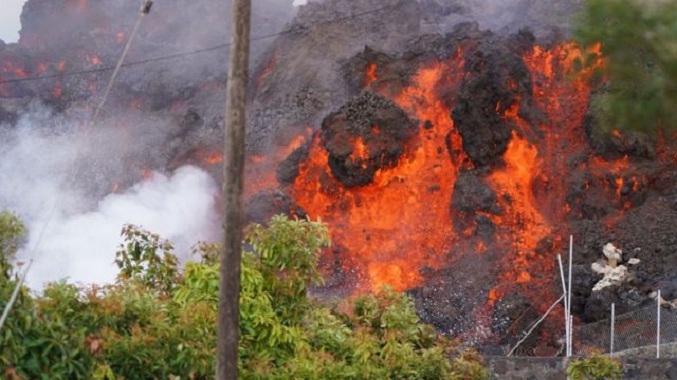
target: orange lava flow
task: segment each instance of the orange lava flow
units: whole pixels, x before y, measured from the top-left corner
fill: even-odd
[[[257,87],[260,87],[266,79],[273,71],[277,65],[277,56],[273,56],[261,72],[256,78],[256,83]]]
[[[593,75],[601,70],[606,63],[600,52],[601,45],[597,44],[583,50],[575,43],[569,42],[554,46],[549,51],[537,45],[522,58],[530,73],[533,86],[533,96],[535,104],[547,117],[544,125],[539,126],[545,137],[539,140],[538,148],[541,156],[547,158],[542,170],[547,199],[540,199],[543,204],[542,211],[552,224],[561,224],[570,210],[566,202],[566,177],[561,174],[570,171],[565,158],[583,153],[588,149],[584,126],[584,120],[588,107],[591,90],[590,80]]]
[[[214,165],[219,164],[223,162],[223,155],[219,152],[208,151],[204,150],[200,150],[195,155],[198,160],[205,164],[210,165]]]
[[[277,180],[275,168],[295,150],[305,144],[311,131],[307,128],[306,135],[302,134],[295,137],[285,145],[278,147],[271,155],[255,155],[247,157],[245,164],[246,173],[244,185],[244,198],[246,199],[262,191],[274,189],[278,189],[280,186]]]
[[[361,136],[354,141],[353,147],[353,151],[349,157],[354,161],[366,161],[369,157],[368,151],[368,147],[364,143],[364,142]]]
[[[54,84],[53,89],[52,87],[51,93],[54,98],[60,98],[63,92],[61,84],[61,82],[57,80]]]
[[[371,62],[366,67],[364,83],[363,87],[366,88],[370,87],[378,78],[377,70],[378,68],[377,64],[373,62]]]
[[[17,67],[10,61],[5,61],[1,67],[0,65],[0,73],[9,73],[14,75],[18,78],[24,78],[28,76],[28,74],[25,69],[21,67]]]
[[[431,128],[419,128],[418,134],[406,142],[405,151],[395,167],[376,171],[373,182],[363,187],[346,188],[331,176],[328,166],[328,153],[321,145],[317,134],[313,141],[308,159],[300,165],[300,173],[292,187],[292,198],[313,218],[319,218],[328,223],[334,243],[345,248],[352,259],[346,262],[357,262],[362,268],[344,268],[357,274],[358,289],[376,291],[388,286],[399,291],[417,286],[421,279],[420,270],[427,266],[435,268],[443,265],[455,236],[452,226],[449,205],[460,161],[458,157],[451,157],[445,145],[445,138],[449,133],[455,150],[460,149],[460,138],[455,131],[449,106],[442,103],[435,91],[438,85],[451,86],[458,85],[463,74],[463,60],[458,58],[445,63],[437,63],[419,70],[413,79],[412,84],[393,100],[413,118],[431,123]],[[353,153],[360,155],[367,152],[359,150],[359,138]]]
[[[535,269],[539,271],[543,268],[532,268],[533,260],[533,253],[541,240],[551,232],[551,228],[544,218],[539,209],[539,205],[533,194],[534,179],[539,175],[542,158],[538,157],[538,149],[524,138],[519,136],[513,131],[512,138],[504,155],[506,166],[501,170],[494,171],[489,177],[489,181],[496,192],[499,203],[503,211],[503,215],[492,215],[491,218],[495,225],[508,230],[499,232],[499,237],[507,247],[512,245],[514,252],[510,256],[509,270],[503,273],[504,279],[517,284],[529,282],[532,278],[531,272]]]
[[[522,58],[529,71],[532,83],[534,104],[546,116],[540,125],[532,126],[519,116],[519,104],[512,104],[502,117],[511,119],[516,127],[504,156],[505,168],[494,172],[488,177],[503,210],[503,215],[488,215],[497,227],[497,236],[509,250],[501,261],[502,267],[497,284],[490,290],[488,303],[492,305],[500,298],[517,287],[539,307],[547,307],[546,303],[554,300],[547,289],[547,283],[551,280],[546,274],[553,271],[555,260],[555,254],[562,239],[555,231],[554,226],[563,224],[571,208],[566,202],[567,186],[565,173],[572,169],[567,164],[566,158],[585,152],[588,148],[583,127],[591,92],[590,78],[606,63],[601,57],[599,44],[583,50],[573,43],[564,43],[547,50],[537,45]],[[548,237],[556,245],[547,252],[537,253],[541,240]],[[524,136],[534,136],[533,130],[539,130],[543,137],[529,140]],[[519,95],[517,102],[523,101],[524,97]]]

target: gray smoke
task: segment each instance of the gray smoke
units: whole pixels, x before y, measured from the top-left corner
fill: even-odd
[[[105,283],[114,280],[117,271],[113,263],[116,248],[121,243],[120,230],[125,223],[137,224],[173,241],[179,253],[185,257],[191,245],[200,240],[212,240],[217,236],[218,220],[214,203],[217,187],[211,176],[197,167],[185,166],[166,174],[154,172],[150,178],[143,179],[129,187],[101,197],[89,191],[92,177],[84,173],[95,171],[114,174],[119,172],[116,167],[120,162],[114,158],[126,154],[121,147],[128,146],[130,151],[136,148],[121,130],[102,126],[100,130],[85,133],[65,119],[54,115],[47,108],[33,107],[31,112],[23,116],[15,128],[2,128],[0,147],[0,209],[15,211],[25,222],[29,232],[23,248],[19,255],[20,260],[35,259],[28,276],[29,286],[39,288],[46,282],[69,277],[72,281],[88,283]],[[109,178],[109,184],[114,184],[117,178]]]
[[[528,28],[537,36],[546,36],[552,33],[567,35],[570,31],[571,16],[581,8],[581,0],[551,0],[545,1],[523,0],[419,0],[420,4],[429,10],[428,16],[425,18],[426,32],[446,32],[461,22],[477,22],[481,29],[501,33],[514,33],[522,29]]]

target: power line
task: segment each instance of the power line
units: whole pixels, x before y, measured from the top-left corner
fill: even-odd
[[[287,34],[295,33],[304,31],[319,25],[327,24],[345,21],[354,19],[368,15],[382,12],[389,9],[393,10],[398,7],[400,3],[397,4],[385,6],[370,10],[329,20],[314,23],[304,26],[298,26],[282,31],[250,38],[251,42],[262,40]],[[125,63],[120,67],[131,67],[155,62],[175,59],[220,50],[231,46],[230,42],[195,50],[177,53]],[[107,66],[99,68],[66,72],[39,76],[0,80],[0,84],[25,82],[52,79],[75,76],[105,72],[115,69],[115,66]]]

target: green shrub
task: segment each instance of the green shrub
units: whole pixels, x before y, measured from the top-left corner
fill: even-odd
[[[621,364],[617,360],[601,355],[596,354],[587,358],[573,360],[567,367],[567,374],[571,380],[614,380],[622,378]]]
[[[196,245],[199,261],[189,262],[180,270],[172,245],[158,236],[133,226],[123,228],[124,243],[116,255],[121,274],[115,284],[82,288],[65,282],[50,283],[41,295],[33,296],[24,288],[7,324],[0,334],[0,369],[9,379],[212,379],[215,372],[216,322],[219,280],[218,246],[204,244]],[[481,379],[488,377],[476,352],[459,350],[457,344],[439,337],[432,328],[420,323],[411,300],[404,295],[388,290],[330,306],[308,297],[308,287],[322,282],[316,264],[320,250],[329,244],[326,226],[320,223],[275,216],[267,226],[249,226],[245,241],[250,250],[243,253],[240,304],[240,375],[246,379]],[[22,230],[14,219],[0,219],[0,248],[12,253],[14,241]],[[9,295],[15,284],[7,271],[0,285],[0,296]]]

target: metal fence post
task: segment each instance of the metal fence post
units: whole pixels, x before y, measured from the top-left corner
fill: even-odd
[[[574,319],[569,314],[569,357],[573,356],[574,354]]]
[[[573,235],[570,235],[569,244],[569,257],[568,278],[567,299],[568,297],[567,306],[568,310],[567,314],[569,319],[569,332],[568,351],[568,355],[570,358],[573,354],[573,320],[571,312],[571,307],[572,299],[571,301],[572,289],[572,276],[573,254]]]
[[[566,284],[561,256],[559,253],[557,256],[560,270],[560,274],[563,288],[564,312],[565,332],[565,338],[566,354],[565,352],[566,357],[569,357],[569,344],[568,346],[570,333],[569,326],[569,313],[568,300],[567,293],[568,293]]]
[[[656,327],[657,325],[656,334],[656,359],[660,358],[660,333],[661,311],[661,292],[662,291],[658,290],[657,295],[657,322]]]
[[[611,303],[611,313],[610,334],[610,354],[613,354],[614,350],[615,327],[615,303]]]

